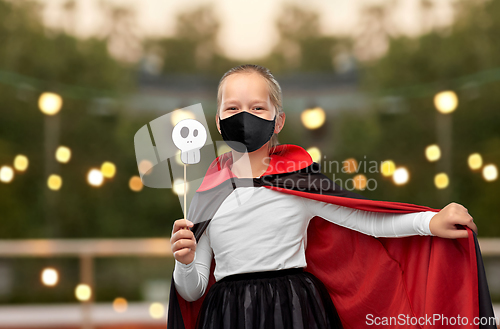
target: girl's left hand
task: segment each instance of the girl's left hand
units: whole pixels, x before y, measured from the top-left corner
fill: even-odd
[[[463,206],[457,203],[452,202],[442,209],[435,215],[431,219],[429,227],[432,234],[443,238],[457,239],[458,238],[468,238],[468,230],[459,228],[456,224],[467,226],[473,230],[477,235],[477,227],[473,221],[473,219],[469,214],[467,209]]]

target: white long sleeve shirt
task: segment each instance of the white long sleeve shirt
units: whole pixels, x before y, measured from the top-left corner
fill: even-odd
[[[176,289],[186,301],[195,301],[203,295],[208,283],[212,258],[214,256],[216,263],[214,274],[216,281],[228,275],[243,273],[276,270],[300,267],[306,267],[305,251],[307,246],[307,230],[309,222],[313,217],[318,216],[336,224],[376,237],[400,237],[414,235],[432,235],[429,228],[430,219],[437,213],[431,211],[403,214],[381,213],[359,210],[279,192],[265,187],[237,187],[222,203],[197,243],[194,261],[186,265],[175,260],[174,279]]]

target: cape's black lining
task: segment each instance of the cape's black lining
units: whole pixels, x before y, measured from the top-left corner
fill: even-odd
[[[492,303],[489,292],[486,276],[483,263],[482,257],[477,237],[473,230],[474,241],[476,253],[477,266],[478,282],[478,291],[479,311],[479,315],[483,322],[484,321],[488,323],[480,326],[480,328],[489,329],[497,329],[497,325],[489,324],[495,316],[494,313]]]

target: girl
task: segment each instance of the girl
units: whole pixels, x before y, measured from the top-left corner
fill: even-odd
[[[414,235],[433,235],[445,238],[463,238],[468,236],[467,231],[458,229],[455,224],[466,225],[477,233],[477,229],[465,207],[455,203],[450,204],[438,212],[426,211],[403,214],[390,214],[359,210],[279,192],[263,187],[246,186],[236,188],[222,203],[197,242],[191,230],[182,228],[193,228],[193,223],[184,219],[175,221],[171,238],[172,251],[175,258],[175,267],[173,277],[176,291],[187,301],[195,301],[203,295],[207,287],[212,259],[217,260],[214,274],[216,281],[207,293],[198,316],[196,327],[205,329],[240,328],[343,328],[340,318],[325,286],[316,276],[303,270],[307,266],[305,255],[307,244],[305,238],[309,222],[316,215],[336,224],[375,237],[398,237]],[[218,131],[231,148],[232,165],[230,171],[240,179],[258,179],[270,171],[271,158],[280,147],[276,138],[285,123],[280,86],[268,69],[255,65],[241,65],[230,70],[222,77],[218,89],[216,122]],[[237,161],[247,155],[251,169],[246,171],[245,161]],[[241,204],[237,203],[240,199],[247,200]]]

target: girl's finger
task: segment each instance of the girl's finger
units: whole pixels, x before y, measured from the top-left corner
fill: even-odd
[[[452,230],[450,233],[452,239],[465,238],[469,237],[468,236],[468,234],[467,230],[459,229],[455,229],[457,230]]]
[[[192,227],[194,224],[192,222],[185,219],[179,219],[174,222],[174,227],[172,233],[175,233],[181,229],[181,228],[186,227]]]
[[[454,215],[453,220],[454,224],[468,225],[471,221],[472,223],[472,218],[470,215],[466,214],[459,214],[455,216]]]
[[[180,239],[184,239],[182,238],[189,239],[190,239],[195,236],[194,235],[192,231],[188,229],[186,230],[180,230],[174,234],[171,238],[174,242]]]
[[[181,239],[177,241],[172,245],[172,249],[174,252],[181,249],[186,248],[194,248],[194,242],[190,239]]]
[[[182,249],[178,251],[174,252],[174,257],[182,257],[187,255],[190,251],[190,249],[186,248],[184,249]]]
[[[466,225],[471,229],[472,229],[477,235],[478,231],[476,224],[472,221],[471,221]]]

